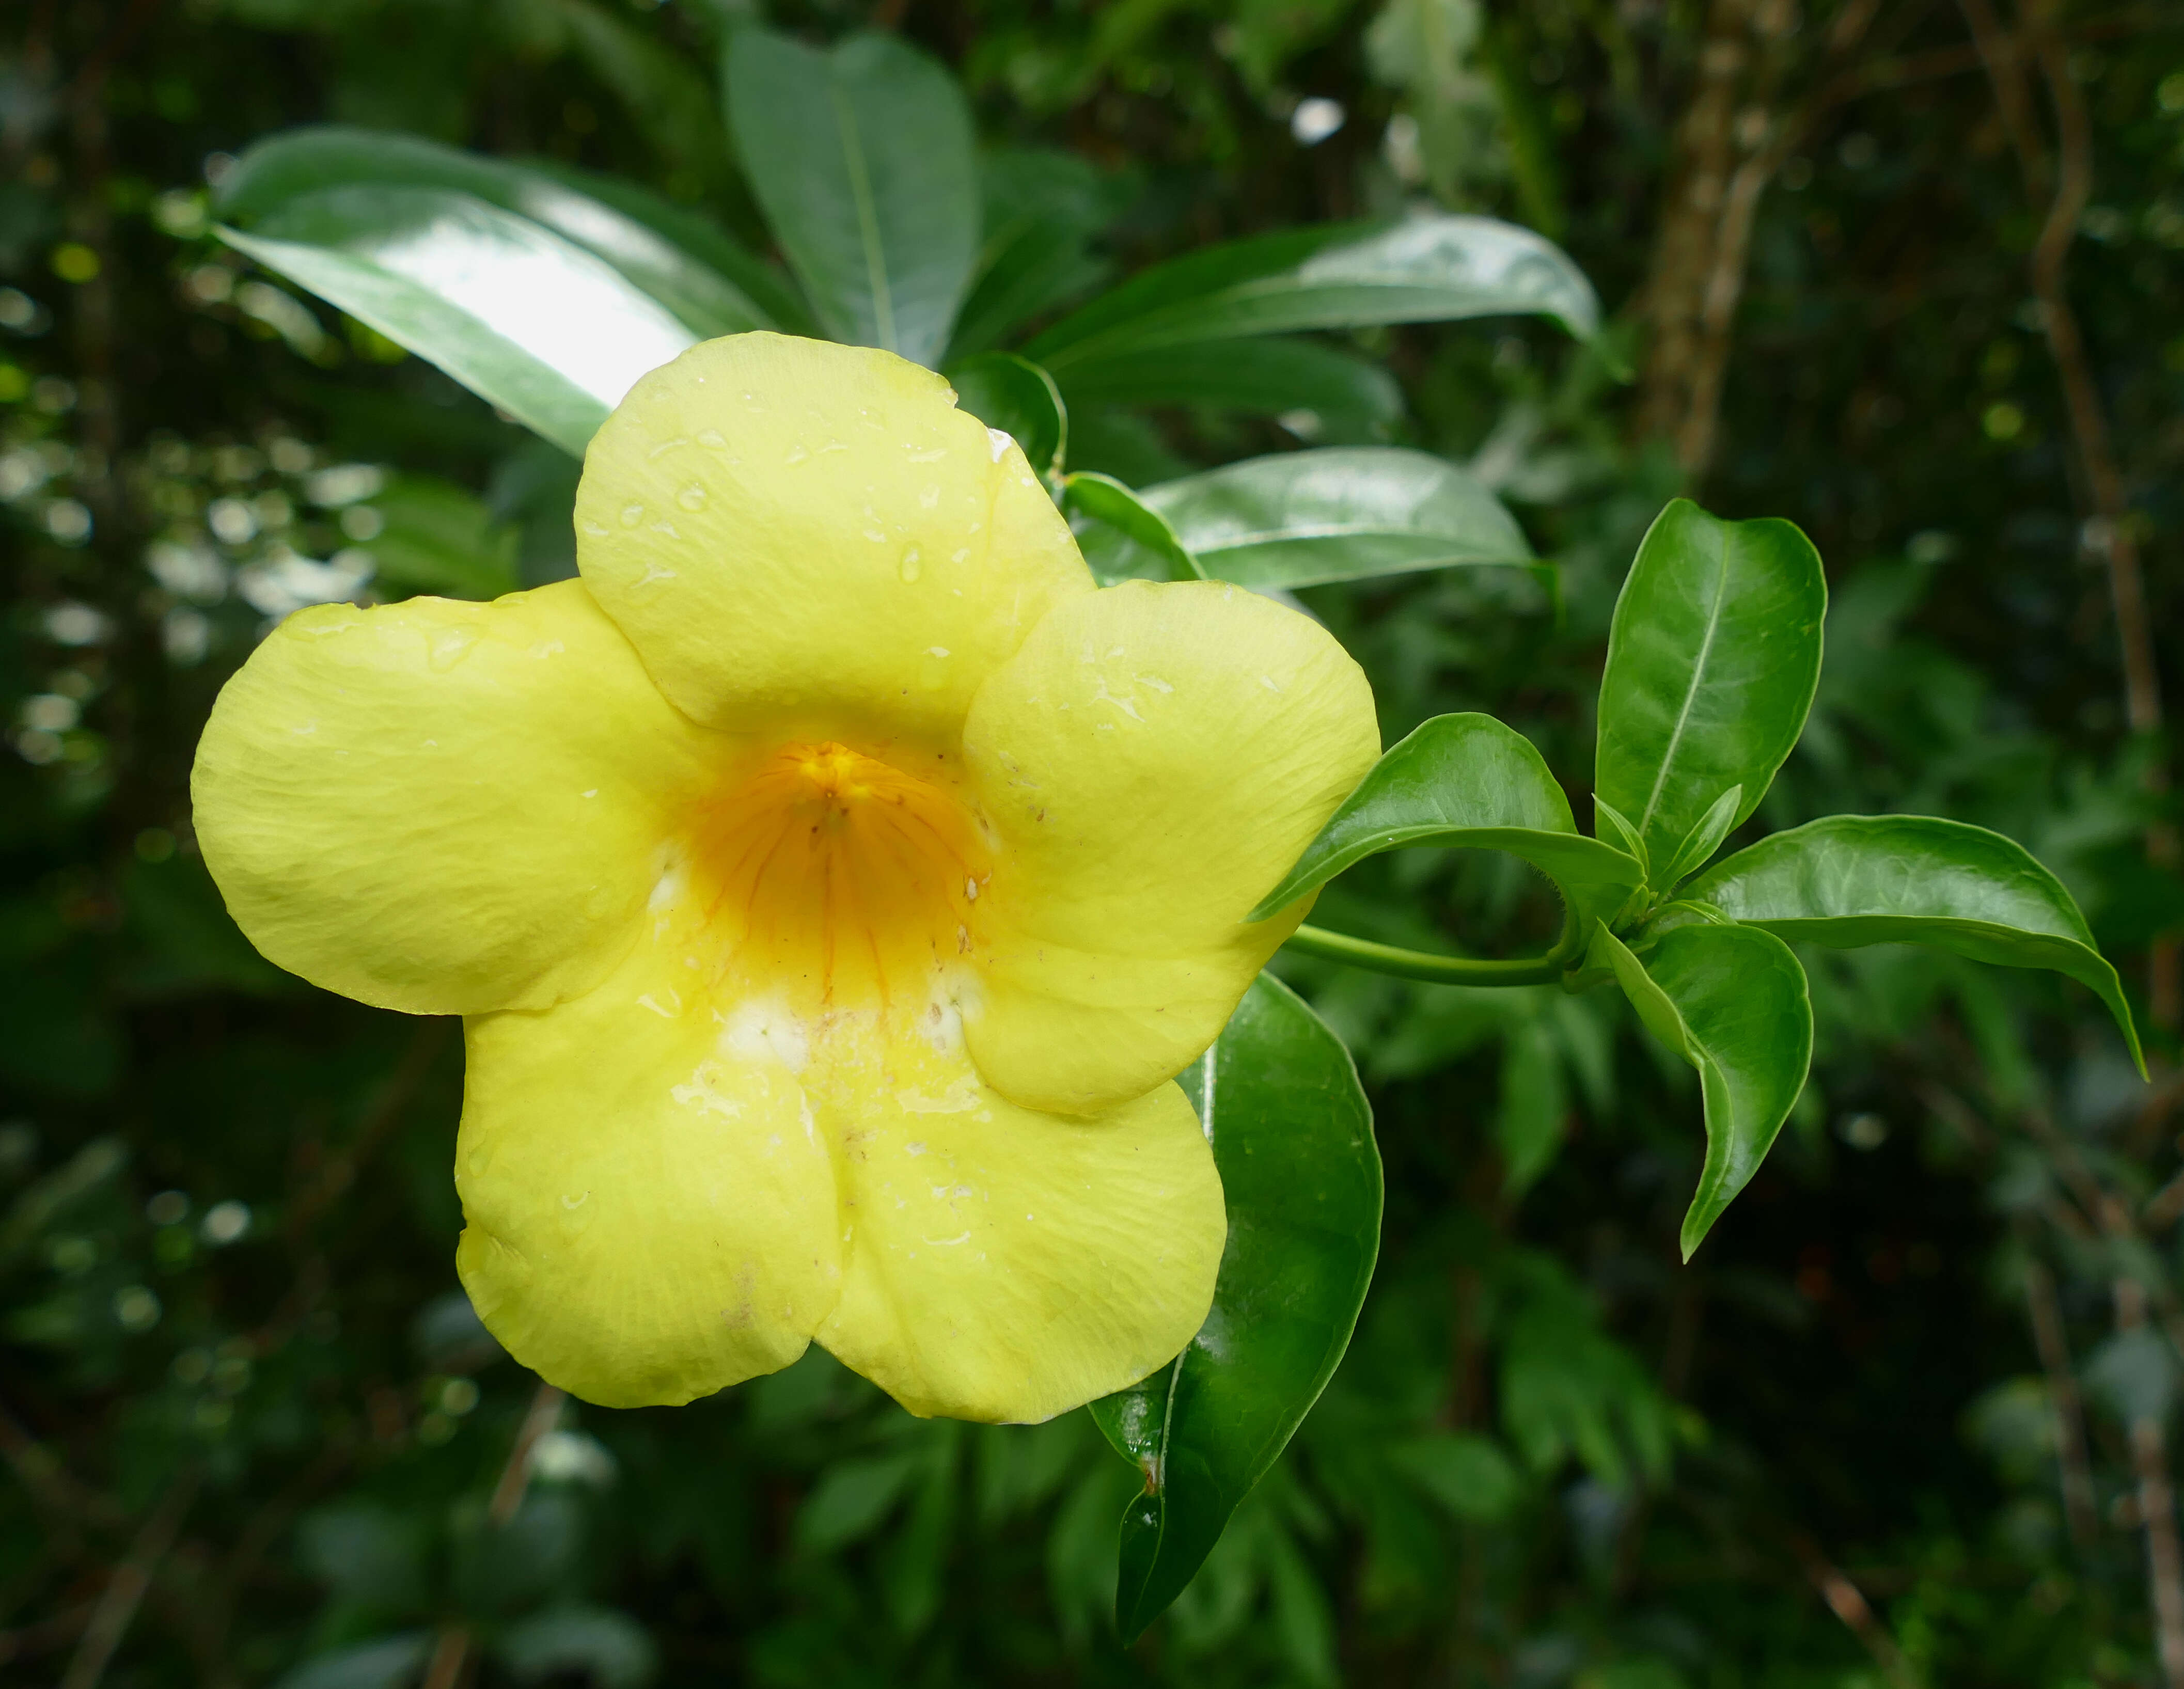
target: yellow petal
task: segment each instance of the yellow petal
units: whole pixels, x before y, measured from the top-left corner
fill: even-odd
[[[962,1006],[968,1046],[982,1073],[1002,1094],[1029,1107],[1084,1114],[1104,1110],[1169,1078],[1211,1043],[1261,966],[1303,916],[1305,904],[1258,924],[1242,918],[1278,881],[1376,759],[1379,739],[1369,687],[1358,667],[1322,627],[1270,600],[1218,583],[1129,583],[1060,605],[981,689],[965,728],[965,760],[980,802],[999,836],[993,884],[975,906],[974,939],[983,987]]]
[[[706,342],[641,379],[591,443],[577,500],[578,556],[584,580],[634,644],[666,694],[697,720],[738,729],[852,739],[953,732],[977,687],[1055,602],[1092,589],[1072,536],[1014,445],[957,410],[942,377],[888,353],[755,332]]]
[[[1092,1120],[1039,1114],[1014,1106],[983,1083],[962,1056],[898,1036],[862,1062],[842,1058],[806,1077],[837,1145],[847,1243],[840,1300],[816,1340],[915,1413],[994,1422],[1037,1423],[1135,1381],[1178,1354],[1205,1320],[1227,1232],[1222,1195],[1210,1148],[1186,1098],[1171,1084]]]
[[[695,727],[662,700],[625,640],[577,582],[568,582],[485,605],[426,598],[370,609],[328,605],[284,621],[222,690],[200,744],[192,779],[194,823],[208,864],[241,928],[268,958],[319,985],[377,1006],[426,1014],[550,1004],[594,984],[633,941],[660,839],[709,774],[721,738]]]
[[[583,997],[544,1011],[482,1016],[467,1023],[468,1072],[456,1168],[467,1224],[457,1253],[460,1274],[482,1319],[519,1361],[582,1399],[614,1407],[679,1403],[794,1362],[835,1301],[839,1279],[838,1224],[833,1168],[795,1071],[803,1052],[773,1038],[761,1017],[724,1024],[680,966],[682,945],[647,937],[604,983]]]

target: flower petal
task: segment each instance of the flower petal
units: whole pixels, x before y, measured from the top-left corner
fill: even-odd
[[[889,353],[753,332],[706,342],[640,380],[589,446],[576,511],[582,577],[637,647],[666,694],[698,721],[739,729],[800,731],[816,717],[832,736],[953,732],[977,687],[1056,601],[1093,589],[1070,532],[1013,443],[956,409],[944,380]]]
[[[467,1224],[458,1250],[458,1270],[482,1321],[519,1361],[585,1401],[617,1407],[681,1403],[794,1361],[834,1302],[839,1281],[838,1220],[833,1168],[793,1066],[756,1023],[723,1025],[703,994],[677,981],[675,946],[645,939],[596,990],[549,1010],[481,1016],[467,1023],[468,1070],[456,1174]]]
[[[836,1133],[848,1243],[839,1302],[816,1340],[913,1413],[993,1422],[1036,1423],[1136,1381],[1181,1352],[1205,1319],[1227,1233],[1220,1183],[1204,1133],[1181,1090],[1169,1084],[1094,1120],[1066,1118],[1018,1108],[980,1082],[962,1054],[939,1056],[900,1039],[889,1049],[888,1084],[856,1086],[853,1065],[837,1069],[839,1090],[821,1115]]]
[[[1027,1106],[1079,1114],[1102,1111],[1173,1076],[1212,1042],[1261,966],[1301,920],[1306,903],[1256,924],[1242,919],[1290,865],[1376,759],[1379,737],[1369,687],[1355,661],[1316,623],[1264,598],[1220,583],[1129,583],[1060,605],[978,694],[965,729],[965,757],[983,807],[1001,838],[993,882],[975,908],[983,992],[963,1004],[967,1042],[982,1073],[1000,1093]]]
[[[544,1006],[596,983],[634,939],[659,842],[725,742],[675,712],[649,681],[632,649],[577,582],[479,604],[424,598],[371,609],[329,605],[294,614],[270,635],[220,694],[199,747],[192,781],[195,827],[208,864],[241,928],[269,959],[323,987],[376,1006],[423,1014]]]

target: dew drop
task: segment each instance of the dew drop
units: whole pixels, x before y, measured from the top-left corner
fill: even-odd
[[[707,429],[700,432],[695,437],[698,443],[707,449],[717,450],[725,449],[727,443],[723,436],[717,430]]]
[[[704,509],[709,497],[702,486],[694,482],[684,487],[677,494],[677,504],[687,511],[695,512]]]
[[[912,546],[905,549],[900,561],[899,571],[901,579],[906,583],[913,583],[918,580],[922,573],[921,555],[917,547]]]
[[[786,465],[793,465],[807,460],[811,454],[800,444],[792,449],[783,460]]]
[[[632,502],[624,506],[620,514],[620,519],[624,527],[636,527],[642,521],[645,514],[644,508],[641,504]]]

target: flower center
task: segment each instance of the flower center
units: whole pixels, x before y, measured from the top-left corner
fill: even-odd
[[[735,962],[754,984],[784,987],[800,1009],[924,1005],[936,975],[969,949],[969,906],[991,872],[991,852],[971,813],[948,787],[944,765],[928,780],[836,741],[789,744],[767,756],[705,811],[695,839],[707,926],[730,941]]]

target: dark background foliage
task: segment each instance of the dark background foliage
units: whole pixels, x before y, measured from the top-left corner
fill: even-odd
[[[733,0],[16,0],[0,18],[0,1680],[31,1683],[446,1688],[451,1636],[480,1683],[1689,1685],[2151,1684],[2184,1619],[2170,1480],[2180,1310],[2174,811],[2152,664],[2175,675],[2184,515],[2184,20],[2173,8],[2078,0],[1144,0],[780,5],[769,20],[814,37],[896,28],[957,68],[990,143],[1071,148],[1101,172],[1081,212],[1117,271],[1219,237],[1437,198],[1525,221],[1565,243],[1601,288],[1635,380],[1537,325],[1460,324],[1358,336],[1401,380],[1407,415],[1356,426],[1468,460],[1519,510],[1563,587],[1474,573],[1306,594],[1372,672],[1390,739],[1433,712],[1485,708],[1525,730],[1582,795],[1607,612],[1638,533],[1670,493],[1802,524],[1828,560],[1835,603],[1814,726],[1745,838],[1830,811],[1921,810],[2009,832],[2071,884],[2152,1025],[2155,1084],[2141,1087],[2098,1005],[2073,986],[1892,950],[1810,956],[1820,1028],[1814,1081],[1767,1167],[1687,1268],[1674,1242],[1702,1149],[1694,1085],[1605,998],[1414,986],[1313,963],[1287,971],[1350,1039],[1374,1096],[1390,1183],[1386,1245],[1355,1347],[1329,1392],[1173,1614],[1126,1652],[1109,1628],[1114,1524],[1136,1479],[1079,1413],[1034,1430],[914,1422],[822,1356],[685,1410],[534,1418],[531,1486],[504,1525],[491,1508],[535,1386],[476,1326],[452,1274],[457,1029],[366,1011],[279,976],[230,926],[191,844],[186,776],[205,709],[272,614],[361,587],[486,595],[565,566],[566,469],[432,370],[242,262],[209,237],[205,185],[254,137],[330,119],[632,174],[762,241],[718,121],[713,64]],[[1427,852],[1379,859],[1329,891],[1318,919],[1389,939],[1515,953],[1552,935],[1552,899],[1507,859]],[[1340,432],[1340,420],[1187,406],[1075,416],[1072,464],[1139,481]]]

